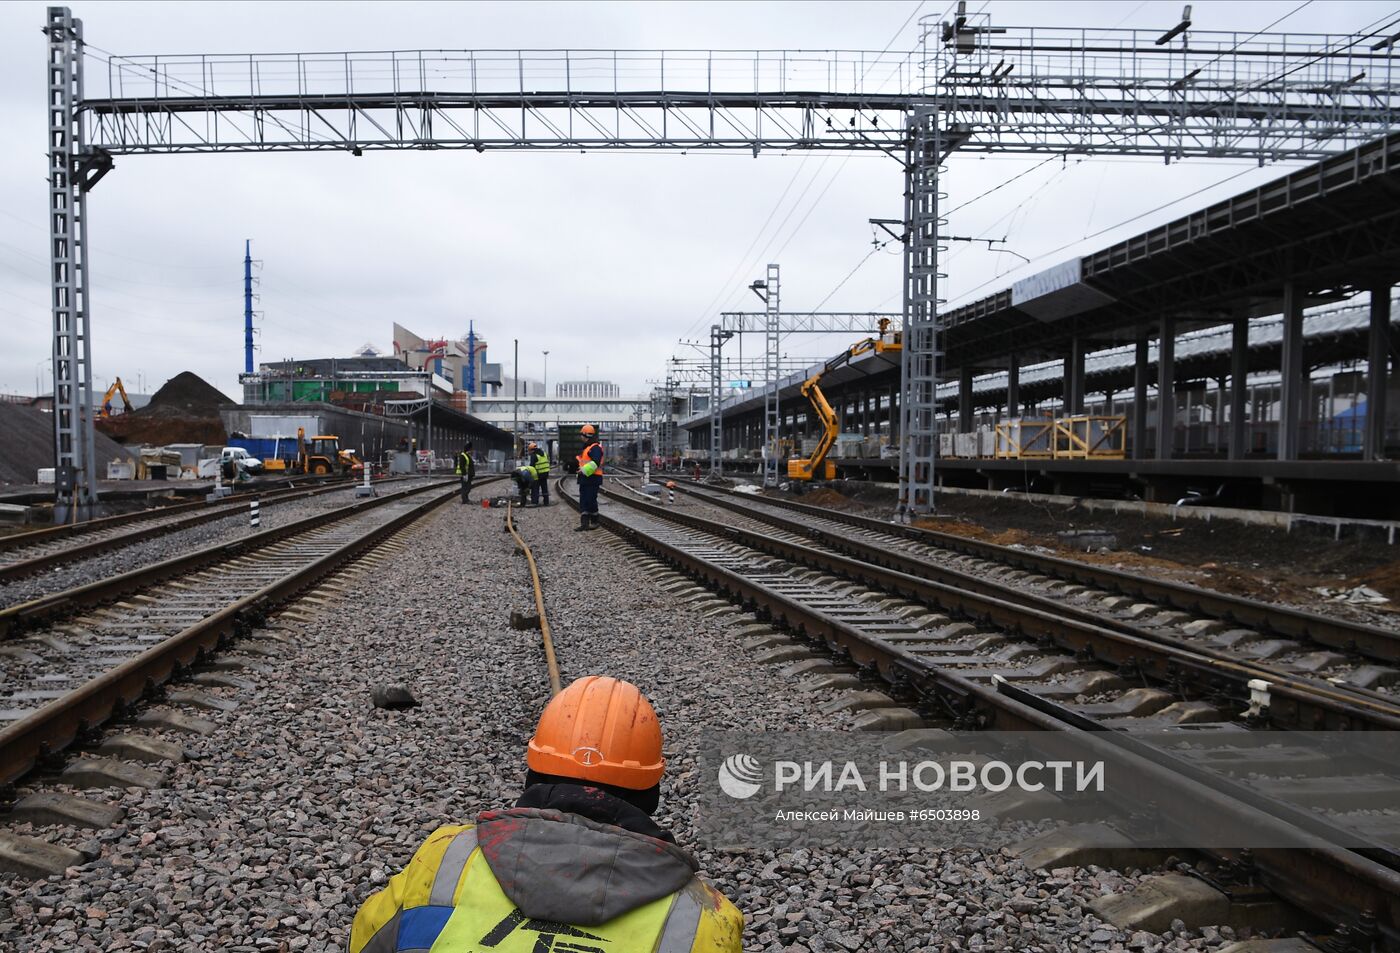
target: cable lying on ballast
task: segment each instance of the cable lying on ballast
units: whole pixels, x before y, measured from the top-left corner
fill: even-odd
[[[552,641],[550,629],[546,614],[539,574],[531,549],[514,527],[512,518],[514,503],[508,503],[506,511],[506,527],[526,557],[531,575],[535,601],[537,609],[551,688],[551,696],[558,695],[562,689],[561,679]]]

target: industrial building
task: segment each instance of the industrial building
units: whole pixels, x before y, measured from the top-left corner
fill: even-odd
[[[300,426],[308,433],[330,433],[340,437],[343,445],[358,449],[365,459],[376,460],[408,443],[441,457],[451,457],[464,441],[471,440],[483,454],[493,451],[510,452],[511,435],[473,416],[455,402],[449,380],[433,372],[413,369],[401,359],[386,357],[350,357],[264,363],[255,373],[239,375],[244,391],[243,405],[225,407],[221,413],[227,432],[256,436],[294,436]]]

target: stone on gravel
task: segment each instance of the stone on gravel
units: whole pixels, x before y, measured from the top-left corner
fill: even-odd
[[[405,710],[418,707],[420,703],[407,687],[402,685],[381,685],[373,688],[371,694],[372,703],[375,708],[391,710]]]

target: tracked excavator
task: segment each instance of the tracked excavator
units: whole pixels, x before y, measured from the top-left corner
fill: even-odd
[[[104,418],[113,416],[112,398],[119,394],[123,404],[123,413],[129,414],[133,412],[133,406],[129,399],[123,383],[120,377],[116,377],[104,394],[99,412],[99,417]]]
[[[890,319],[880,319],[878,336],[867,338],[854,344],[843,353],[827,361],[821,369],[802,383],[801,392],[809,401],[822,429],[815,451],[809,458],[796,458],[788,460],[788,479],[806,481],[836,479],[835,464],[826,458],[839,436],[840,421],[819,386],[822,378],[832,371],[846,364],[859,355],[871,352],[879,354],[902,351],[901,332],[890,332]]]

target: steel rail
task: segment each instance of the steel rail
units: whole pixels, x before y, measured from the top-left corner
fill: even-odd
[[[0,536],[0,553],[27,545],[100,530],[143,520],[215,506],[225,506],[254,499],[266,500],[275,495],[306,491],[306,486],[278,490],[268,487],[236,489],[232,498],[213,503],[204,499],[88,520],[78,523],[69,523]],[[323,478],[309,477],[318,489],[326,490],[330,488]],[[355,481],[337,481],[334,488],[339,489],[357,485]],[[264,492],[270,492],[268,497],[258,496]]]
[[[1077,725],[938,667],[927,660],[893,646],[730,570],[626,525],[610,516],[600,514],[600,525],[749,608],[761,610],[774,622],[822,643],[866,670],[876,671],[899,694],[912,694],[933,707],[945,710],[954,729],[1083,731]],[[1392,943],[1400,943],[1400,872],[1351,850],[1333,847],[1254,850],[1250,856],[1264,886],[1301,908],[1341,923],[1359,923],[1369,916]],[[1144,761],[1114,794],[1126,809],[1137,810],[1171,796],[1192,807],[1175,816],[1249,815],[1249,823],[1284,830],[1292,826],[1180,775],[1156,761]],[[1240,860],[1240,850],[1223,848],[1200,851],[1222,860]],[[559,480],[559,495],[577,509],[577,501]],[[1182,830],[1184,844],[1193,832]],[[1092,744],[1096,732],[1086,732]]]
[[[234,500],[211,504],[203,501],[182,505],[177,510],[198,509],[195,513],[115,535],[103,536],[84,542],[79,541],[63,549],[39,555],[0,567],[0,582],[23,578],[55,564],[88,557],[177,531],[237,515],[254,499],[262,505],[270,505],[302,499],[308,499],[360,485],[356,480],[329,485],[278,491],[267,495],[250,494]],[[149,520],[158,520],[178,508],[173,507],[168,510],[126,514]],[[91,529],[95,521],[68,525],[53,529]],[[29,543],[42,543],[51,540],[46,538],[23,541]]]
[[[1337,690],[1331,683],[1313,682],[1214,653],[1208,653],[1144,631],[1126,633],[1063,615],[1057,603],[1038,606],[983,593],[792,542],[610,493],[609,498],[662,520],[686,526],[792,562],[841,575],[877,589],[905,596],[952,613],[980,620],[1031,639],[1047,642],[1080,655],[1184,689],[1188,683],[1205,695],[1227,695],[1244,704],[1250,696],[1249,681],[1262,678],[1270,683],[1269,717],[1281,728],[1318,730],[1323,728],[1400,730],[1400,707],[1386,700],[1361,697]]]
[[[857,527],[898,536],[927,545],[1163,604],[1174,608],[1284,636],[1306,638],[1321,645],[1353,652],[1386,662],[1400,662],[1400,632],[1328,617],[1301,609],[1275,605],[1189,585],[1160,580],[1061,557],[1039,554],[927,529],[893,523],[788,500],[764,497],[763,504],[826,518]],[[707,487],[703,488],[732,497],[732,491]],[[689,490],[694,481],[677,481],[683,490]]]
[[[18,631],[59,618],[81,608],[106,602],[164,580],[184,575],[203,567],[264,546],[269,543],[318,527],[343,520],[373,508],[446,485],[444,481],[437,481],[378,498],[352,504],[250,535],[229,543],[221,543],[81,586],[43,596],[27,602],[0,609],[0,640],[12,637]]]
[[[1121,620],[971,573],[925,561],[912,554],[890,549],[757,510],[743,502],[727,498],[714,499],[687,489],[698,499],[765,524],[807,537],[832,550],[844,553],[861,562],[882,567],[951,587],[955,590],[1022,605],[1051,616],[1059,616],[1097,628],[1115,631],[1132,638],[1176,648],[1226,664],[1252,670],[1255,677],[1275,683],[1281,680],[1305,686],[1313,693],[1392,714],[1400,719],[1400,700],[1371,690],[1286,672],[1261,661],[1239,660],[1226,651],[1192,643]],[[753,502],[768,503],[764,499]]]
[[[70,745],[227,641],[242,628],[257,624],[272,609],[454,496],[455,489],[420,503],[323,556],[215,612],[187,628],[0,731],[0,785],[12,784],[35,768],[43,760]],[[426,490],[419,488],[374,501],[378,505],[401,501]],[[325,522],[300,521],[301,531],[317,528]],[[355,514],[363,514],[370,506],[352,507]],[[442,483],[425,488],[442,490]]]

